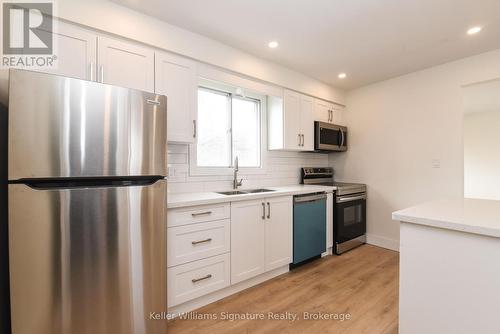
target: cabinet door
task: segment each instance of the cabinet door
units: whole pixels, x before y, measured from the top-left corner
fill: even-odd
[[[231,204],[231,285],[258,275],[265,271],[265,250],[264,246],[265,234],[265,218],[264,214],[265,204],[264,200],[258,200],[254,201],[244,201]]]
[[[330,122],[332,121],[331,117],[331,113],[333,108],[332,104],[326,101],[321,100],[317,99],[314,99],[314,115],[315,121]]]
[[[57,58],[53,69],[33,69],[37,71],[65,76],[85,80],[95,80],[96,76],[97,35],[91,32],[64,22],[58,21],[56,31],[52,32],[54,40],[54,53]]]
[[[346,125],[345,118],[345,108],[339,105],[333,105],[332,111],[333,113],[333,123],[335,124],[342,125]]]
[[[98,60],[99,64],[98,81],[109,84],[141,90],[150,92],[154,92],[154,50],[136,44],[105,37],[99,36],[98,43]]]
[[[301,95],[300,102],[300,119],[301,129],[300,133],[303,135],[302,141],[302,145],[300,149],[306,151],[314,151],[314,125],[313,102],[313,98],[305,95]]]
[[[165,53],[155,53],[155,92],[167,96],[167,102],[168,130],[167,134],[169,142],[195,143],[196,127],[197,84],[196,63],[188,59],[181,57]]]
[[[300,142],[301,144],[300,133],[300,121],[301,123],[300,109],[301,105],[300,100],[300,94],[289,90],[285,90],[284,93],[284,132],[285,144],[283,148],[293,150],[301,150]]]
[[[290,196],[266,199],[266,205],[265,242],[265,270],[268,271],[275,269],[288,264],[292,262],[292,237],[293,211],[292,197]]]

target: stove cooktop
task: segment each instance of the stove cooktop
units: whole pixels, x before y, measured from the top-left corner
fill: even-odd
[[[354,183],[338,182],[334,180],[334,173],[333,168],[329,167],[324,167],[318,168],[309,167],[301,169],[301,180],[303,184],[333,186],[337,188],[337,195],[346,195],[366,192],[366,185],[364,184]]]

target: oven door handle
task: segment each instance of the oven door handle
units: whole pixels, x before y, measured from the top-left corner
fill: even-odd
[[[353,196],[337,197],[336,201],[337,203],[341,203],[358,200],[366,199],[366,194],[362,194],[362,195]]]

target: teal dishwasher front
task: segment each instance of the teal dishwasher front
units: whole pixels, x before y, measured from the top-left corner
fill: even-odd
[[[297,264],[320,255],[326,251],[326,199],[327,197],[325,193],[313,193],[315,194],[300,195],[294,196],[293,227],[293,265]]]

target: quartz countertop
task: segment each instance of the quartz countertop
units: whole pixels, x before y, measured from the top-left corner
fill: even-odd
[[[425,203],[416,206],[393,212],[392,217],[394,220],[463,232],[483,235],[500,238],[500,201],[476,199],[453,199],[448,200],[439,200]]]
[[[331,192],[337,189],[333,186],[301,185],[295,185],[293,186],[271,187],[265,187],[265,189],[273,190],[275,191],[270,192],[235,195],[224,195],[213,192],[181,193],[169,193],[167,199],[167,208],[175,208],[192,206],[227,202],[231,202],[264,198],[288,195],[297,195],[318,192]],[[238,189],[243,191],[246,189]]]

